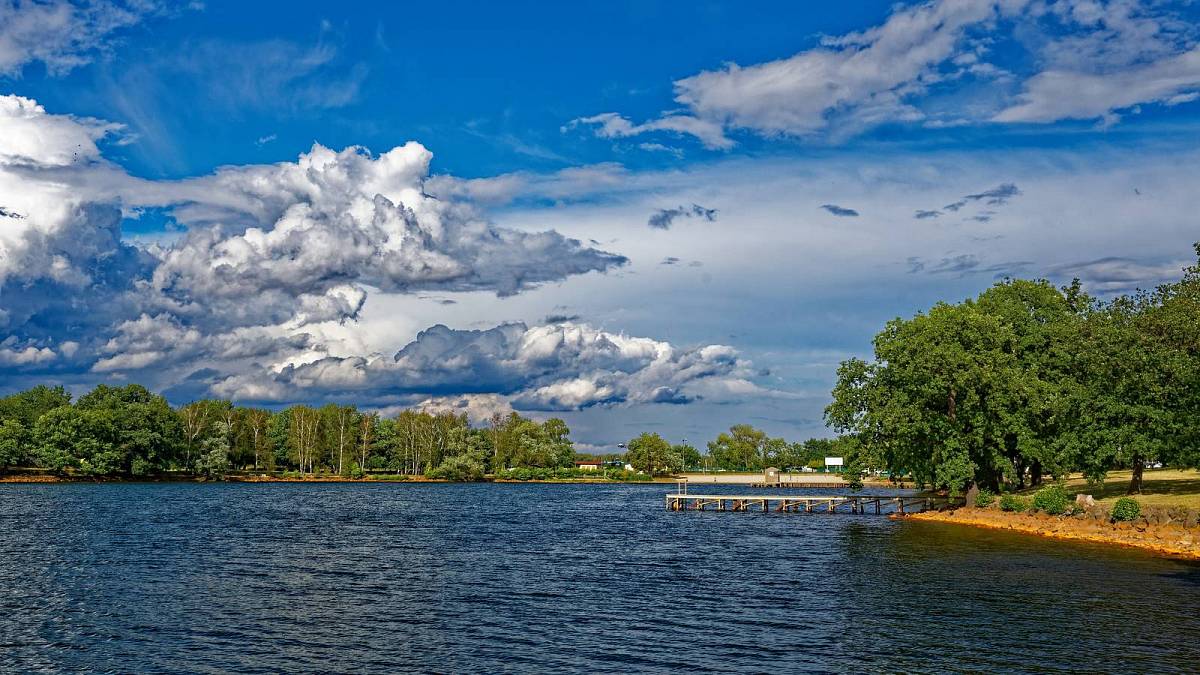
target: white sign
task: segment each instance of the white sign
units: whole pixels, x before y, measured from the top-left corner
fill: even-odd
[[[825,457],[825,464],[827,467],[832,466],[843,466],[844,462],[842,457]]]

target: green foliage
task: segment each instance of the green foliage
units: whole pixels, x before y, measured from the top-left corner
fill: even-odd
[[[1200,465],[1200,376],[1200,263],[1186,269],[1181,281],[1102,303],[1088,297],[1078,283],[1059,289],[1044,281],[1004,280],[973,299],[956,304],[941,303],[909,319],[894,319],[875,338],[873,360],[852,359],[841,363],[825,421],[836,430],[858,437],[866,455],[893,474],[911,474],[917,482],[956,493],[973,483],[993,491],[1039,484],[1045,476],[1061,477],[1074,470],[1098,480],[1115,467],[1137,468],[1150,459],[1181,468]],[[1136,471],[1131,491],[1139,490],[1140,471]]]
[[[482,462],[475,458],[464,454],[448,457],[437,467],[426,473],[429,478],[462,482],[482,480],[485,474]]]
[[[685,462],[677,447],[672,445],[656,433],[643,433],[627,443],[626,461],[636,469],[652,476],[665,474],[681,470]]]
[[[0,421],[0,470],[23,463],[25,459],[25,448],[28,442],[29,433],[21,422],[16,419],[5,419]]]
[[[728,470],[761,470],[767,466],[769,439],[766,433],[746,424],[738,424],[731,427],[728,433],[722,433],[714,440],[708,443],[709,454],[717,467]]]
[[[1070,496],[1064,487],[1060,485],[1051,485],[1037,491],[1033,497],[1032,504],[1034,509],[1053,515],[1058,515],[1068,512],[1072,504]]]
[[[1029,502],[1026,498],[1012,494],[1005,494],[1001,496],[999,504],[1002,511],[1013,512],[1023,512],[1029,509]]]
[[[176,416],[164,399],[135,384],[117,388],[101,385],[72,405],[61,406],[46,412],[38,419],[33,431],[32,446],[41,466],[57,471],[73,469],[88,475],[135,475],[135,470],[143,474],[153,469],[165,468],[175,457],[182,435]]]
[[[644,482],[653,480],[650,475],[634,471],[620,470],[605,470],[601,471],[570,468],[532,468],[527,467],[504,470],[495,474],[496,478],[504,480],[521,481],[544,481],[582,479],[601,479],[630,482]]]
[[[1131,497],[1120,497],[1114,504],[1111,511],[1111,518],[1115,521],[1131,521],[1138,517],[1141,512],[1141,508],[1137,500]]]
[[[995,501],[995,495],[990,490],[986,489],[980,489],[976,495],[974,506],[980,508],[986,508],[991,506]]]

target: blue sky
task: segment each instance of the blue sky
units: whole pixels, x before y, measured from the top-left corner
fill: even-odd
[[[389,411],[413,405],[565,416],[584,445],[608,446],[645,429],[701,441],[732,422],[749,421],[792,439],[825,434],[820,418],[838,361],[865,352],[884,321],[943,300],[959,301],[1007,275],[1081,280],[1100,296],[1151,286],[1175,276],[1200,235],[1194,221],[1200,77],[1200,9],[1190,3],[1011,0],[815,3],[441,3],[411,6],[364,3],[74,3],[0,2],[0,302],[0,374],[5,389],[58,381],[78,391],[101,381],[143,381],[181,402],[204,395],[272,405],[342,399]]]

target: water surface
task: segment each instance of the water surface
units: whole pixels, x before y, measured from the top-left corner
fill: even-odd
[[[700,672],[999,671],[1187,672],[1200,665],[1200,566],[1137,552],[936,523],[894,522],[877,516],[667,512],[662,485],[148,484],[0,485],[0,668],[6,671],[217,672],[492,672],[545,670],[587,672],[676,671]]]

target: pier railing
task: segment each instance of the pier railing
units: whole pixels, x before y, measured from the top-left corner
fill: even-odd
[[[950,499],[946,497],[922,495],[723,495],[688,494],[686,481],[678,481],[676,492],[665,496],[666,509],[674,511],[695,510],[781,512],[827,513],[880,514],[902,514],[926,511],[950,506]]]

